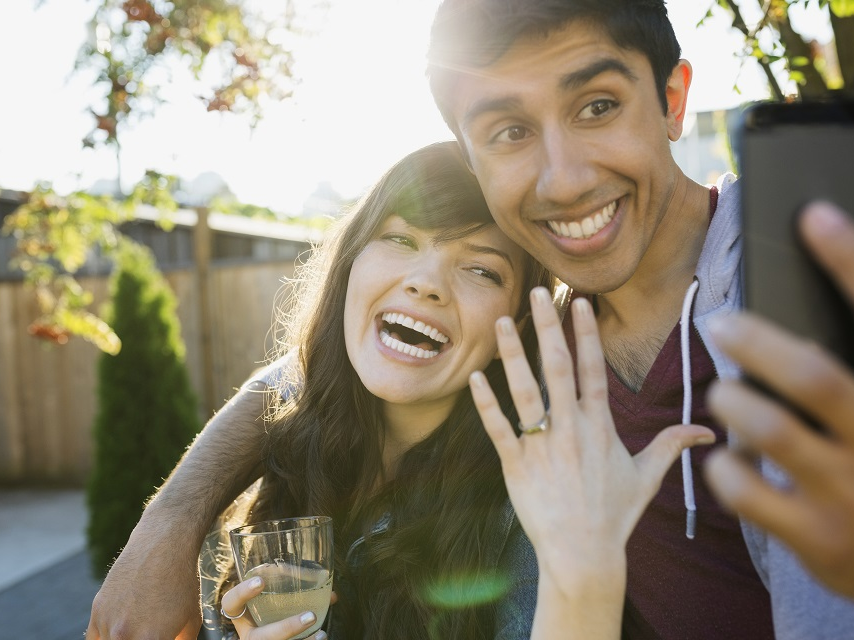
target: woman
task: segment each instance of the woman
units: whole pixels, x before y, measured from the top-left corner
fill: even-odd
[[[470,373],[481,369],[508,413],[513,412],[506,380],[496,356],[495,320],[505,315],[516,319],[530,363],[535,353],[527,293],[535,286],[553,286],[548,273],[496,228],[478,186],[454,142],[431,145],[409,155],[389,170],[306,265],[294,306],[299,314],[286,319],[280,350],[289,355],[260,376],[273,389],[265,475],[245,522],[299,515],[331,515],[335,526],[335,590],[338,596],[330,628],[331,638],[528,638],[536,597],[536,559],[510,508],[497,454],[481,424],[467,386]],[[262,590],[243,582],[223,597],[220,605],[242,637],[290,637],[310,627],[313,620],[298,616],[257,630],[241,611],[246,601]]]

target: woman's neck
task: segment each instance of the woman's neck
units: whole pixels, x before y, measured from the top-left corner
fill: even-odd
[[[433,402],[401,404],[385,402],[383,408],[385,431],[384,445],[382,457],[386,481],[394,477],[398,462],[405,453],[431,435],[449,416],[456,397]]]

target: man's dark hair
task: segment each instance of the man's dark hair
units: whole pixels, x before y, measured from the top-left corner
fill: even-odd
[[[667,110],[665,90],[667,81],[680,56],[681,51],[667,13],[664,0],[444,0],[437,11],[432,28],[428,56],[428,75],[433,96],[444,118],[456,135],[460,134],[449,109],[449,100],[456,76],[462,70],[486,67],[498,60],[522,36],[538,35],[544,37],[570,22],[583,21],[599,26],[620,47],[642,53],[650,62],[659,95],[665,114]]]

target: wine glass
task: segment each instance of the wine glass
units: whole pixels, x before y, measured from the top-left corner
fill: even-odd
[[[311,610],[316,616],[316,624],[295,638],[306,638],[320,628],[327,614],[330,603],[333,577],[333,534],[331,517],[310,516],[266,521],[237,527],[229,532],[230,540],[238,574],[241,582],[259,575],[264,582],[262,592],[247,603],[247,607],[257,625],[266,625]]]

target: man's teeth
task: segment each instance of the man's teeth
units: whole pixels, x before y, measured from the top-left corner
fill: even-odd
[[[557,221],[548,221],[549,228],[557,235],[565,237],[570,237],[574,239],[588,239],[594,235],[608,224],[613,219],[617,206],[617,201],[614,201],[595,214],[588,216],[579,222],[575,221],[569,223]]]
[[[392,324],[398,324],[407,327],[425,335],[435,341],[443,344],[448,342],[448,338],[436,329],[428,325],[421,321],[417,321],[410,317],[400,313],[387,313],[382,314],[382,320],[387,323]]]
[[[405,343],[391,336],[384,327],[380,332],[380,339],[385,345],[399,352],[419,358],[428,359],[436,356],[440,352],[436,350],[427,351],[419,347]]]

